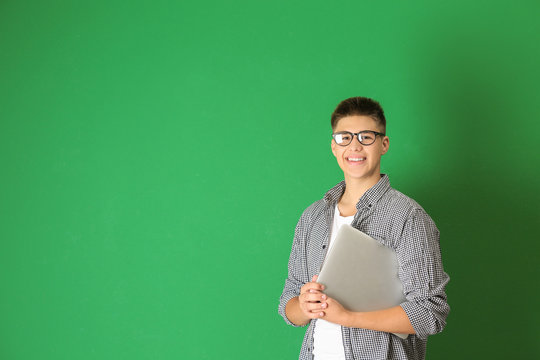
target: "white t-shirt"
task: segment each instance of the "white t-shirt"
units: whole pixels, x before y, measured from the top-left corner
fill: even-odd
[[[318,319],[315,324],[314,333],[313,332],[314,342],[313,354],[316,360],[345,360],[345,354],[342,336],[341,327],[340,325],[326,321],[322,319]],[[343,217],[340,213],[337,204],[336,204],[330,242],[328,251],[332,247],[339,228],[344,224],[350,225],[355,217],[353,216]]]

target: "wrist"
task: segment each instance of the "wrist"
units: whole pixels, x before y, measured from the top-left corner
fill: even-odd
[[[290,322],[298,326],[305,326],[310,320],[304,313],[302,309],[300,303],[298,296],[290,299],[285,308],[285,313]]]
[[[343,325],[347,327],[356,327],[355,325],[356,321],[357,313],[356,313],[352,311],[346,310],[345,314],[344,323]]]
[[[362,313],[360,312],[347,311],[346,324],[345,326],[353,328],[361,328],[362,320]]]

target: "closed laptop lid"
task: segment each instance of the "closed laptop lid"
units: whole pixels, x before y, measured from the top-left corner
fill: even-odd
[[[336,299],[346,308],[353,311],[370,311],[384,309],[398,305],[406,300],[404,296],[401,282],[398,277],[398,265],[396,253],[391,249],[383,245],[376,240],[349,225],[342,225],[339,229],[334,244],[329,250],[324,261],[317,281],[325,285],[325,293],[329,296]]]

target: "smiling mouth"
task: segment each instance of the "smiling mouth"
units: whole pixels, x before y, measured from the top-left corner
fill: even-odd
[[[349,161],[354,162],[358,162],[363,161],[367,158],[363,157],[347,157],[346,159]]]

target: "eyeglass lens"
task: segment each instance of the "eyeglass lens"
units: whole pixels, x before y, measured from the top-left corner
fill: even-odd
[[[355,134],[348,132],[342,132],[334,134],[334,139],[338,145],[342,145],[344,146],[349,145],[352,141],[354,135],[357,135],[360,143],[364,145],[370,145],[374,142],[376,138],[376,133],[369,131],[366,131]]]

